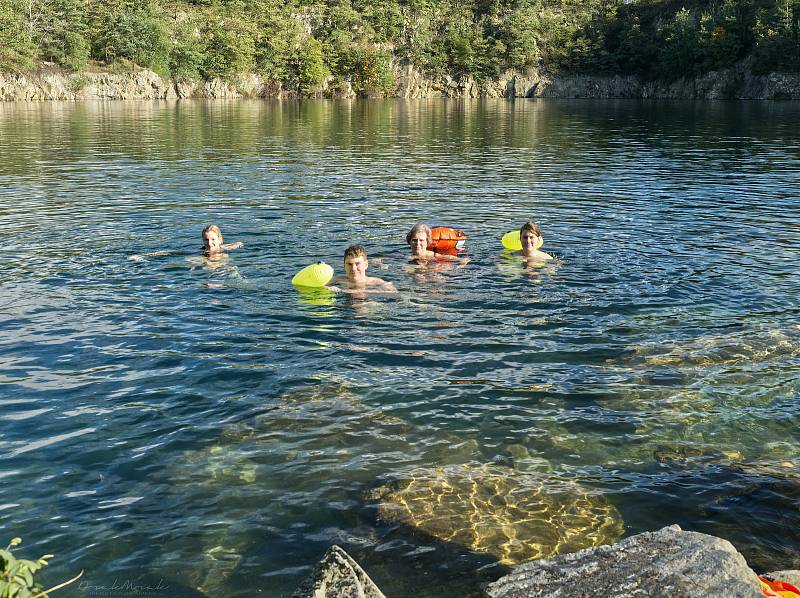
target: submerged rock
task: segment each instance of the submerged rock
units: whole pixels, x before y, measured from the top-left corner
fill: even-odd
[[[770,328],[762,330],[744,330],[733,333],[698,338],[667,344],[663,343],[639,345],[635,349],[636,354],[644,359],[646,366],[670,366],[678,368],[688,368],[726,366],[758,363],[774,360],[789,360],[800,356],[800,325],[783,328]]]
[[[361,567],[340,547],[333,545],[324,556],[310,577],[293,593],[293,598],[386,598],[380,590]]]
[[[524,474],[504,467],[459,465],[432,469],[416,469],[406,477],[375,490],[372,496],[378,503],[378,519],[404,524],[438,539],[462,545],[474,551],[491,553],[502,563],[513,564],[572,551],[613,541],[623,533],[623,523],[617,510],[602,497],[574,483],[558,480],[543,474]]]
[[[200,557],[201,567],[190,572],[190,578],[193,582],[193,586],[207,596],[214,596],[225,595],[227,588],[226,584],[242,560],[241,546],[230,546],[218,545],[204,551]]]
[[[513,572],[487,587],[486,594],[489,598],[526,598],[538,596],[583,597],[610,597],[649,596],[672,597],[699,596],[734,596],[744,598],[757,598],[762,596],[758,579],[745,560],[728,541],[701,533],[682,531],[679,526],[673,525],[657,531],[639,534],[612,545],[586,549],[573,554],[530,562],[516,568]]]

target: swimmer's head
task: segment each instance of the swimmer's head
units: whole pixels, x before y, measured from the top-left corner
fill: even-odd
[[[428,225],[420,223],[415,225],[406,236],[406,242],[410,247],[413,255],[423,255],[432,241],[432,230]]]
[[[368,267],[368,263],[367,254],[365,248],[359,244],[349,246],[344,253],[344,268],[347,279],[351,282],[363,282],[366,278],[366,271]]]
[[[522,246],[522,250],[524,254],[532,253],[536,250],[540,240],[543,240],[542,234],[539,225],[532,221],[527,221],[520,229],[520,241]]]
[[[223,241],[223,237],[220,228],[216,225],[209,225],[203,229],[202,234],[203,250],[208,253],[218,253],[222,251]]]

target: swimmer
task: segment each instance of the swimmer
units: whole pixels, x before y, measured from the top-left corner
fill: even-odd
[[[540,246],[543,239],[539,225],[531,221],[527,221],[520,229],[520,240],[522,247],[520,255],[528,262],[542,262],[552,260],[552,256],[544,252],[538,250],[536,246]]]
[[[340,277],[335,280],[339,287],[328,287],[332,290],[339,290],[350,293],[367,291],[396,293],[397,289],[393,284],[380,278],[367,276],[366,272],[369,265],[367,254],[362,245],[357,244],[349,246],[344,254],[344,261],[345,277]]]
[[[224,244],[222,234],[220,228],[215,225],[209,225],[204,228],[201,235],[203,244],[202,252],[208,256],[221,254],[222,252],[237,249],[243,246],[243,242]]]
[[[413,226],[406,236],[406,241],[411,249],[411,255],[408,260],[417,263],[423,263],[428,260],[451,261],[459,262],[465,264],[469,262],[469,258],[462,258],[455,256],[442,254],[438,254],[428,248],[432,241],[432,228],[425,224],[420,223]]]

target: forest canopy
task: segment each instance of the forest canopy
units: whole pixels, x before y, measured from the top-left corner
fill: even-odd
[[[722,0],[716,1],[626,0],[327,0],[0,0],[0,72],[32,71],[47,61],[73,72],[91,68],[128,68],[136,64],[177,80],[228,78],[245,73],[256,73],[301,91],[311,91],[327,80],[350,83],[355,91],[386,91],[392,86],[391,60],[407,60],[430,75],[470,75],[479,82],[495,78],[505,69],[535,67],[553,73],[635,74],[645,78],[669,81],[726,67],[748,57],[755,72],[800,71],[800,0]]]

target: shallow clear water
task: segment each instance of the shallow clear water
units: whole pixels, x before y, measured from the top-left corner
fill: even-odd
[[[672,524],[729,538],[757,569],[797,567],[799,511],[800,278],[796,261],[800,244],[800,105],[794,103],[462,102],[438,101],[0,104],[0,220],[3,236],[0,305],[0,537],[24,536],[23,555],[57,554],[43,579],[54,582],[85,568],[85,586],[63,595],[97,594],[115,581],[168,586],[160,595],[288,596],[330,544],[337,543],[354,555],[389,596],[466,596],[506,571],[494,558],[378,518],[373,490],[415,468],[490,464],[501,471],[579,484],[615,506],[628,534]],[[288,284],[293,272],[320,258],[341,269],[341,251],[356,240],[384,260],[369,269],[399,286],[400,295],[365,298],[300,294]],[[469,265],[413,271],[405,264],[404,233],[418,220],[467,230]],[[527,270],[500,255],[499,237],[530,217],[542,223],[546,249],[561,258],[553,267]],[[200,229],[212,221],[246,246],[218,264],[199,260]]]

